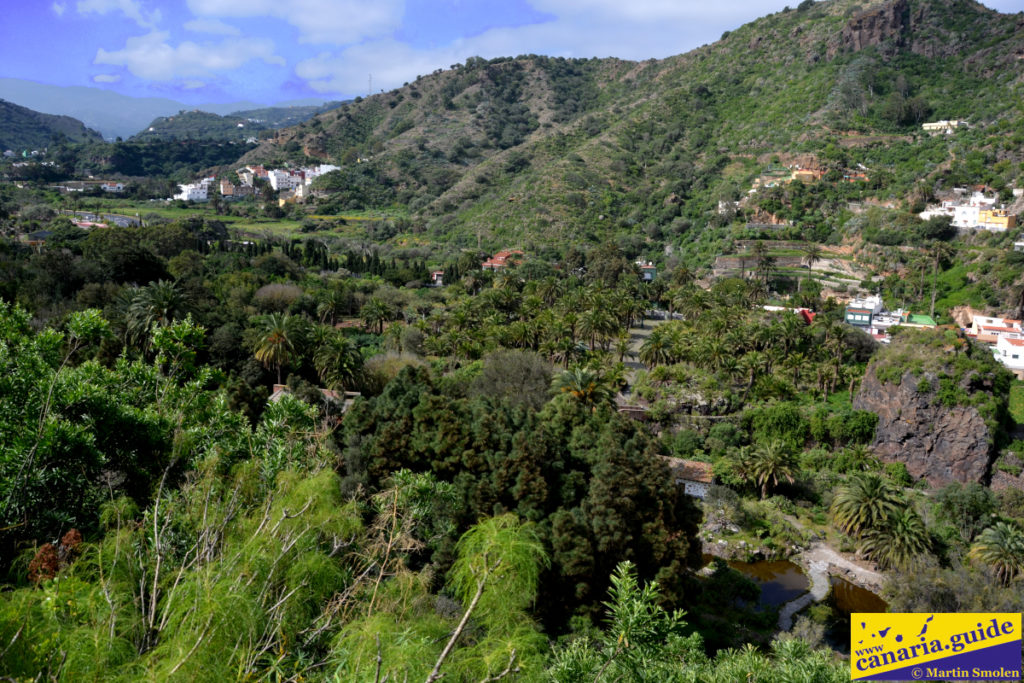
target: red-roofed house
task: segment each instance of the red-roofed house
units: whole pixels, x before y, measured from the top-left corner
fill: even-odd
[[[994,352],[997,359],[1019,379],[1024,380],[1024,339],[1012,339],[1000,336],[997,340]]]
[[[499,270],[511,265],[516,265],[522,261],[522,258],[513,258],[517,256],[520,257],[524,256],[524,252],[519,250],[504,250],[498,252],[482,263],[482,269],[487,270]]]
[[[675,483],[684,487],[685,494],[704,499],[713,481],[712,464],[666,456],[662,456],[669,468]]]
[[[975,315],[973,319],[969,334],[982,343],[995,344],[1000,337],[1007,337],[1013,339],[1019,339],[1024,338],[1024,331],[1019,320]]]

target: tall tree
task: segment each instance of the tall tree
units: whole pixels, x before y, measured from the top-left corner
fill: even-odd
[[[807,242],[803,247],[804,254],[801,261],[808,266],[809,271],[808,276],[810,276],[813,272],[813,268],[815,263],[821,260],[823,251],[820,245],[812,242]]]
[[[760,487],[760,495],[762,499],[766,498],[769,491],[777,487],[781,479],[793,483],[796,469],[796,458],[786,443],[777,438],[767,443],[760,444],[754,449],[750,463],[750,471],[755,481]]]
[[[287,314],[271,313],[259,319],[256,328],[256,335],[252,347],[255,358],[268,368],[276,367],[278,384],[282,384],[282,368],[297,358],[300,339],[303,331],[302,318]]]

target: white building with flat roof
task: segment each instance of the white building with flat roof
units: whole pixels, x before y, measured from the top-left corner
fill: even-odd
[[[207,184],[196,183],[196,184],[179,185],[180,192],[172,198],[187,201],[207,201],[208,197]]]
[[[287,171],[276,169],[268,172],[268,180],[271,187],[277,191],[293,189],[302,184],[303,180],[301,174],[293,174]]]

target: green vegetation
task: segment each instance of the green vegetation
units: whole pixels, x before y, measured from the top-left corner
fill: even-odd
[[[0,152],[11,150],[21,159],[23,152],[40,151],[56,142],[65,140],[78,143],[103,141],[101,135],[95,131],[86,128],[82,122],[68,116],[58,116],[40,113],[0,99]]]
[[[4,674],[20,680],[278,680],[839,681],[848,676],[840,654],[815,648],[838,615],[819,604],[791,635],[776,635],[776,613],[757,609],[757,587],[719,560],[702,570],[704,543],[737,557],[784,558],[818,541],[874,561],[892,580],[884,592],[893,610],[1020,610],[1024,496],[970,482],[927,491],[900,460],[881,462],[872,449],[880,417],[852,406],[868,366],[883,383],[913,390],[937,409],[976,406],[994,430],[995,474],[1019,475],[1023,444],[1002,438],[1011,417],[1024,421],[1021,389],[985,350],[952,329],[900,331],[887,348],[845,323],[837,295],[870,288],[898,306],[948,322],[952,307],[966,303],[1002,310],[1020,303],[1022,257],[1009,248],[1013,235],[956,235],[947,222],[915,217],[937,191],[986,181],[1006,199],[1022,175],[1011,19],[951,0],[913,0],[914,26],[888,26],[881,42],[855,52],[842,36],[856,3],[836,0],[768,16],[688,55],[642,63],[540,57],[474,59],[389,92],[326,111],[255,146],[196,139],[51,144],[44,163],[5,167],[0,188],[0,573],[0,648]],[[315,181],[311,204],[282,206],[264,184],[255,198],[196,206],[143,201],[203,172],[228,176],[243,163],[314,163],[341,167]],[[56,194],[49,181],[90,174],[125,176],[130,198]],[[664,455],[706,463],[717,478],[703,503],[683,494]],[[58,210],[139,215],[141,227],[80,229]],[[971,118],[970,129],[926,138],[918,129],[923,116]],[[821,178],[747,191],[755,180],[780,183],[796,164],[818,166]],[[494,271],[480,266],[497,248],[526,252]],[[639,259],[656,261],[657,277],[643,282]],[[735,256],[719,273],[709,270],[720,254]]]

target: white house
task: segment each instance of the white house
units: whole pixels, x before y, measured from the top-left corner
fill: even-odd
[[[662,456],[669,468],[675,484],[683,486],[685,494],[699,498],[704,500],[713,481],[712,465],[708,463],[666,456]]]
[[[207,185],[196,183],[197,184],[178,185],[181,191],[177,194],[172,198],[187,201],[208,201]]]
[[[994,351],[996,359],[1016,375],[1018,379],[1024,379],[1024,340],[998,337]]]
[[[293,174],[287,171],[275,169],[268,172],[268,180],[272,188],[277,191],[288,189],[293,189],[302,184],[302,178],[301,174]]]
[[[304,168],[303,170],[305,177],[305,184],[310,185],[317,177],[336,170],[340,170],[340,167],[330,164],[322,164],[315,167]]]
[[[101,187],[104,192],[118,193],[122,193],[124,189],[123,183],[115,182],[103,182]]]
[[[942,133],[945,134],[952,134],[957,128],[967,127],[968,123],[964,120],[957,119],[953,120],[943,120],[935,122],[927,122],[922,124],[923,130],[933,135]]]
[[[951,222],[954,227],[966,229],[972,229],[980,227],[990,229],[987,224],[983,226],[980,223],[982,212],[992,210],[997,202],[997,197],[987,197],[981,192],[974,192],[967,200],[951,200],[943,201],[940,205],[927,207],[925,211],[918,214],[920,218],[927,220],[936,216],[947,216],[951,218]]]
[[[975,315],[972,319],[971,328],[969,334],[981,342],[991,344],[996,344],[999,338],[1004,338],[1014,340],[1024,339],[1024,331],[1020,320],[987,316]]]

